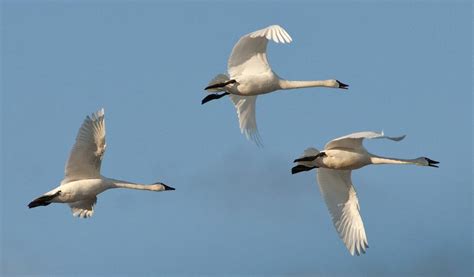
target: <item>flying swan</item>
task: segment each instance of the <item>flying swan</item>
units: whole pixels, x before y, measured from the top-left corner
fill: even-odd
[[[277,90],[302,88],[311,87],[325,87],[347,89],[349,86],[337,80],[307,81],[292,81],[281,79],[271,68],[267,60],[266,51],[268,41],[271,40],[277,43],[289,43],[293,40],[288,33],[281,27],[277,25],[273,25],[268,27],[248,34],[240,38],[240,39],[234,47],[228,61],[228,76],[224,74],[220,74],[210,81],[205,90],[211,92],[216,92],[207,96],[202,100],[202,104],[229,95],[237,110],[241,132],[245,134],[247,138],[253,140],[257,145],[261,145],[256,122],[255,108],[257,95],[269,93]],[[217,92],[223,92],[225,93],[219,94]]]
[[[74,216],[85,218],[91,217],[94,212],[94,206],[97,200],[97,195],[108,189],[117,188],[157,191],[173,190],[175,189],[159,182],[151,185],[146,185],[133,183],[126,181],[118,180],[105,177],[100,174],[100,168],[106,147],[105,136],[105,131],[104,110],[102,109],[89,116],[87,116],[78,132],[75,144],[72,149],[65,168],[65,176],[60,185],[56,188],[35,199],[27,205],[30,208],[41,206],[46,206],[52,203],[68,203]]]
[[[372,164],[412,164],[422,166],[426,166],[437,167],[438,162],[425,157],[413,159],[401,159],[378,156],[370,153],[365,149],[362,143],[363,139],[377,139],[384,138],[396,141],[402,140],[405,136],[395,137],[384,136],[383,131],[382,133],[370,132],[358,132],[335,139],[327,143],[323,151],[319,151],[314,148],[309,148],[305,150],[303,156],[295,160],[297,165],[291,169],[293,174],[317,168],[317,178],[319,185],[320,191],[325,201],[330,213],[335,227],[340,237],[349,251],[351,255],[365,253],[368,243],[363,223],[359,211],[359,205],[356,193],[351,180],[351,171]]]

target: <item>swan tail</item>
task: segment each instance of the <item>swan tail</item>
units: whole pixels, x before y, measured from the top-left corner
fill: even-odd
[[[230,80],[228,76],[224,74],[219,74],[213,78],[208,84],[205,89],[206,91],[211,92],[220,92],[225,91],[224,87],[228,84],[234,83],[236,81],[234,80]]]
[[[44,195],[37,198],[30,202],[28,205],[29,208],[34,208],[40,206],[45,206],[49,205],[54,198],[60,194],[60,191],[59,191],[54,194],[50,195]]]
[[[309,148],[308,148],[304,151],[302,157],[301,155],[300,159],[303,158],[315,156],[319,155],[321,153],[318,149],[311,147]]]

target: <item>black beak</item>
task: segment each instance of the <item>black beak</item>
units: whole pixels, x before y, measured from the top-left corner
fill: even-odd
[[[212,100],[220,99],[222,97],[229,94],[230,93],[225,92],[225,93],[218,95],[220,94],[210,94],[208,95],[203,99],[201,103],[202,105]]]
[[[440,167],[436,164],[440,164],[438,163],[440,162],[432,160],[428,158],[424,158],[428,161],[428,166],[433,167],[439,168],[437,167]]]
[[[162,184],[167,192],[167,190],[175,190],[175,188],[168,186],[164,184]]]
[[[158,185],[162,185],[165,189],[166,190],[175,190],[175,188],[169,186],[163,183],[159,182],[153,184]]]
[[[343,83],[337,80],[336,79],[337,84],[338,82],[339,88],[344,89],[348,89],[349,85]]]
[[[317,168],[316,166],[310,167],[309,167],[302,165],[298,165],[293,167],[291,172],[293,173],[291,174],[295,174],[300,172],[312,170],[312,169]]]

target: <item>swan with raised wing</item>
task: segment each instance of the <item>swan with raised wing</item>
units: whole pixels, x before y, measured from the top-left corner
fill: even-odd
[[[79,130],[76,139],[65,168],[65,176],[60,185],[56,188],[31,201],[28,205],[29,209],[40,206],[46,206],[52,203],[67,203],[70,207],[74,216],[85,218],[91,217],[94,213],[94,209],[97,199],[97,195],[108,189],[117,188],[123,188],[140,190],[159,191],[173,190],[175,189],[159,182],[149,185],[139,184],[105,177],[100,174],[101,163],[106,149],[105,136],[105,131],[104,110],[102,109],[89,116],[87,116]]]
[[[241,132],[245,134],[247,138],[253,140],[257,145],[261,145],[256,122],[256,101],[257,95],[264,94],[279,90],[283,90],[312,87],[324,87],[345,89],[349,86],[335,79],[316,81],[291,81],[280,78],[272,69],[268,62],[266,53],[268,41],[273,41],[277,43],[289,43],[293,40],[288,33],[281,27],[277,25],[273,25],[266,28],[244,35],[235,45],[228,60],[228,75],[220,74],[210,81],[205,90],[209,92],[215,92],[207,96],[202,100],[202,104],[229,95],[237,110]],[[224,92],[219,95],[218,92]]]
[[[351,180],[351,174],[353,170],[372,164],[409,164],[423,166],[437,167],[438,162],[425,157],[421,157],[414,159],[403,159],[383,157],[369,153],[364,147],[362,143],[364,139],[379,139],[384,138],[396,141],[402,140],[405,136],[395,137],[390,137],[386,136],[382,133],[370,132],[358,132],[335,139],[327,143],[323,151],[319,151],[314,148],[307,148],[302,156],[294,161],[298,164],[292,168],[292,174],[313,169],[317,169],[317,179],[321,193],[325,201],[331,215],[333,223],[340,237],[349,251],[351,255],[359,255],[365,252],[368,247],[368,243],[362,219],[359,210],[359,205],[357,196]]]

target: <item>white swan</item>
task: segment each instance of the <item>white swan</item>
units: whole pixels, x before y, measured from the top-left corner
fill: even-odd
[[[106,148],[105,137],[105,131],[104,110],[102,109],[95,113],[86,117],[77,135],[75,144],[73,147],[65,168],[65,176],[60,185],[54,189],[37,198],[28,204],[29,209],[39,206],[46,206],[52,203],[68,203],[72,211],[73,215],[83,218],[92,217],[94,210],[94,206],[97,200],[96,196],[107,189],[118,188],[123,188],[156,191],[173,190],[175,189],[162,183],[157,183],[150,185],[143,185],[104,177],[100,173],[101,162]]]
[[[237,110],[241,132],[245,134],[247,138],[251,139],[260,145],[260,140],[256,124],[255,111],[256,99],[257,95],[264,94],[283,89],[290,89],[312,87],[326,87],[347,89],[348,85],[342,83],[337,80],[309,81],[292,81],[281,79],[271,68],[267,60],[266,51],[268,41],[272,40],[277,43],[289,43],[293,40],[288,33],[281,27],[277,25],[273,25],[266,28],[253,32],[242,37],[240,39],[234,47],[228,61],[228,72],[229,76],[222,74],[217,75],[204,90],[215,92],[223,91],[223,94],[210,94],[202,100],[202,104],[215,99],[218,99],[226,95],[229,95]]]
[[[368,132],[355,133],[335,139],[329,142],[321,152],[314,148],[309,148],[305,150],[303,156],[294,161],[299,164],[292,168],[292,174],[317,168],[317,178],[320,190],[331,215],[334,225],[341,238],[348,249],[351,255],[364,253],[368,245],[367,239],[362,220],[359,211],[359,206],[357,196],[351,180],[351,171],[365,166],[371,164],[411,164],[425,166],[437,167],[438,162],[425,157],[413,159],[400,159],[383,157],[371,154],[364,148],[362,143],[363,139],[385,138],[396,141],[402,140],[405,136],[395,137],[387,137],[382,133]]]

